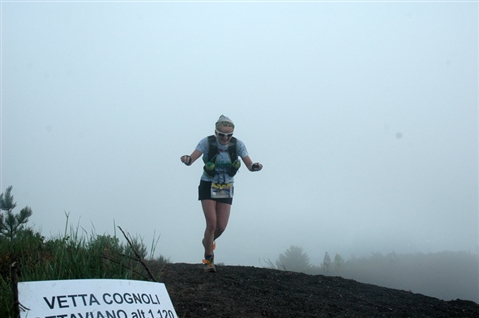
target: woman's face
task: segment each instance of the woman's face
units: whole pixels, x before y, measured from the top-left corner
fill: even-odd
[[[219,143],[223,145],[227,145],[229,142],[233,134],[234,128],[230,126],[218,126],[220,127],[216,128],[215,133],[218,139]]]

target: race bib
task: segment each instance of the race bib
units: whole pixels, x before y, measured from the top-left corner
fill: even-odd
[[[234,190],[233,189],[233,184],[231,183],[222,184],[218,183],[212,183],[211,188],[211,197],[212,199],[231,198],[233,197]]]

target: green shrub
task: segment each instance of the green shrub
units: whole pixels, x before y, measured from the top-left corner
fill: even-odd
[[[155,259],[147,259],[147,249],[141,239],[126,237],[128,245],[122,244],[118,238],[107,234],[101,235],[80,236],[78,228],[69,227],[71,232],[67,233],[68,223],[68,214],[64,235],[55,238],[47,239],[31,228],[25,225],[32,213],[30,208],[25,208],[16,215],[12,213],[16,205],[11,194],[11,186],[5,193],[0,195],[0,207],[2,211],[6,211],[5,217],[1,213],[0,250],[0,317],[14,318],[14,298],[12,285],[13,279],[11,272],[12,264],[16,263],[18,281],[30,281],[97,278],[147,280],[157,280],[162,267],[170,261],[162,256]],[[150,253],[155,254],[153,245]]]

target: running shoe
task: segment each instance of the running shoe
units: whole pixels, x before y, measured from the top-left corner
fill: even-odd
[[[203,259],[204,269],[205,272],[216,272],[216,270],[214,264],[214,259],[215,258],[211,257],[207,259]]]

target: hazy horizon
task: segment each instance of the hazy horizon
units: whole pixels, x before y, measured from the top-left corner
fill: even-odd
[[[309,255],[312,264],[320,264],[325,252],[341,254],[345,259],[378,253],[430,253],[444,251],[468,251],[478,254],[478,4],[474,2],[229,2],[10,2],[1,2],[2,57],[0,192],[12,185],[18,211],[27,205],[34,210],[30,222],[47,237],[64,233],[67,212],[70,224],[88,233],[120,235],[115,225],[143,238],[147,247],[159,235],[156,251],[175,262],[199,263],[204,255],[201,243],[205,222],[196,193],[203,167],[199,161],[189,168],[179,162],[180,155],[190,154],[201,139],[213,133],[215,120],[223,113],[236,123],[235,136],[244,142],[252,159],[265,165],[262,172],[250,173],[243,166],[235,179],[235,194],[229,226],[217,243],[216,260],[225,264],[258,265],[268,259],[273,261],[292,245],[299,246]]]

